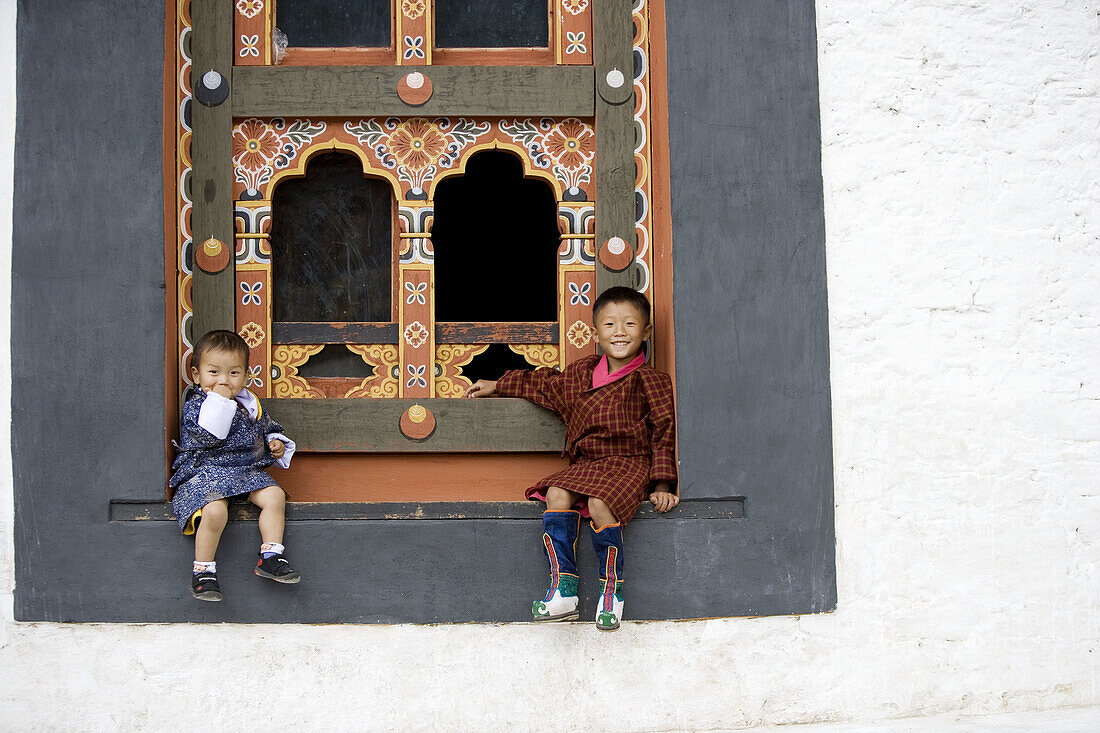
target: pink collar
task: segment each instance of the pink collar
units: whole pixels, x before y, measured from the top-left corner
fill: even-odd
[[[633,360],[613,373],[609,373],[609,366],[606,354],[601,357],[594,369],[592,377],[592,389],[598,388],[622,378],[641,367],[646,362],[646,357],[644,351],[639,351]]]

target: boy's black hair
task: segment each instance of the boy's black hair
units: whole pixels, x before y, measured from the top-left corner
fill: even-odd
[[[215,330],[207,333],[195,344],[191,358],[191,364],[193,368],[199,368],[203,357],[206,351],[222,351],[243,355],[245,366],[249,367],[249,348],[243,338],[236,333],[226,330]]]
[[[597,322],[599,312],[607,305],[614,303],[632,305],[643,317],[647,327],[651,321],[649,300],[641,293],[631,288],[623,286],[614,286],[601,293],[594,303],[592,312],[593,324]]]

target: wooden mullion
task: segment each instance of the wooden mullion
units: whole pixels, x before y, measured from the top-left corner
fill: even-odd
[[[436,342],[440,344],[480,344],[503,343],[528,344],[554,344],[559,342],[559,328],[557,322],[437,322],[435,326]]]
[[[229,265],[217,273],[208,273],[195,263],[192,267],[191,293],[193,312],[191,323],[192,343],[207,331],[215,329],[235,329],[234,306],[235,277],[231,257],[234,237],[232,185],[233,167],[231,148],[233,108],[231,95],[218,106],[208,107],[195,100],[191,103],[192,133],[191,215],[192,251],[198,251],[208,239],[214,238],[230,251]],[[192,89],[196,89],[207,71],[214,69],[226,79],[231,79],[233,70],[233,39],[234,17],[232,4],[221,0],[195,0],[192,4]]]
[[[272,327],[272,339],[275,343],[286,344],[396,344],[398,339],[398,323],[372,322],[273,322]]]
[[[593,26],[595,63],[596,169],[596,251],[612,237],[619,237],[626,241],[632,252],[636,252],[634,184],[636,174],[633,153],[635,138],[633,122],[633,32],[631,3],[627,0],[602,0],[593,4]],[[620,272],[609,270],[597,259],[597,290],[601,292],[615,285],[636,287],[633,265]],[[623,76],[620,87],[613,87],[607,81],[609,73],[616,70]]]
[[[433,96],[423,105],[412,107],[401,101],[397,93],[398,82],[411,71],[407,68],[382,66],[274,66],[270,67],[236,67],[233,71],[232,99],[234,114],[240,117],[345,117],[394,115],[457,116],[517,116],[590,117],[594,114],[593,71],[591,67],[487,66],[434,66],[423,70],[433,83]]]

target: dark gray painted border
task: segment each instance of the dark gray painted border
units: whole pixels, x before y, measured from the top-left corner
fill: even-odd
[[[286,521],[333,520],[387,521],[394,520],[497,520],[541,521],[544,506],[540,503],[527,501],[507,502],[384,502],[362,503],[328,502],[292,502],[287,505]],[[735,497],[718,501],[687,500],[681,503],[672,516],[676,519],[739,519],[744,517],[744,497]],[[176,521],[170,504],[165,501],[135,500],[111,500],[109,517],[111,521]],[[246,500],[230,502],[230,521],[257,521],[259,514],[258,509]],[[649,504],[644,504],[632,520],[632,525],[661,517]]]
[[[277,586],[251,575],[259,536],[252,522],[231,522],[217,556],[227,601],[210,605],[191,600],[187,588],[192,543],[170,521],[111,521],[112,498],[146,495],[162,482],[163,312],[161,128],[162,7],[138,0],[19,0],[17,29],[18,87],[12,302],[13,466],[15,481],[16,619],[54,621],[414,622],[523,620],[545,579],[536,522],[510,519],[300,520],[288,524],[287,547],[305,579],[298,587]],[[726,4],[684,0],[669,17],[671,133],[682,464],[684,495],[704,500],[746,495],[746,519],[702,519],[685,508],[660,517],[643,515],[627,529],[628,619],[819,612],[835,607],[824,268],[812,2],[764,0]],[[585,619],[592,617],[595,568],[587,539],[581,540]],[[87,570],[87,558],[119,570],[108,585]]]
[[[667,26],[677,383],[682,495],[686,497],[745,495],[752,506],[752,530],[760,540],[735,561],[748,568],[764,566],[776,555],[803,569],[813,585],[818,609],[836,606],[827,309],[815,18],[813,0],[678,0],[668,5]],[[792,533],[791,544],[767,538]]]

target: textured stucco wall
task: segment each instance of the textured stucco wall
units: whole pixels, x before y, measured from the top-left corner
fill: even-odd
[[[1100,349],[1100,186],[1095,180],[1100,120],[1100,5],[1086,1],[987,3],[820,0],[818,10],[835,454],[838,611],[817,616],[626,624],[620,633],[600,636],[589,626],[203,626],[18,624],[12,623],[12,489],[8,455],[0,458],[0,730],[165,729],[201,715],[233,730],[302,727],[348,729],[545,729],[670,730],[833,719],[871,720],[952,710],[968,713],[1100,704],[1100,577],[1100,392],[1096,364]],[[0,297],[8,302],[14,78],[14,0],[0,1]],[[0,446],[10,446],[8,380],[0,380]],[[264,676],[295,705],[276,712],[260,689]],[[0,369],[9,370],[7,313],[0,323]]]

